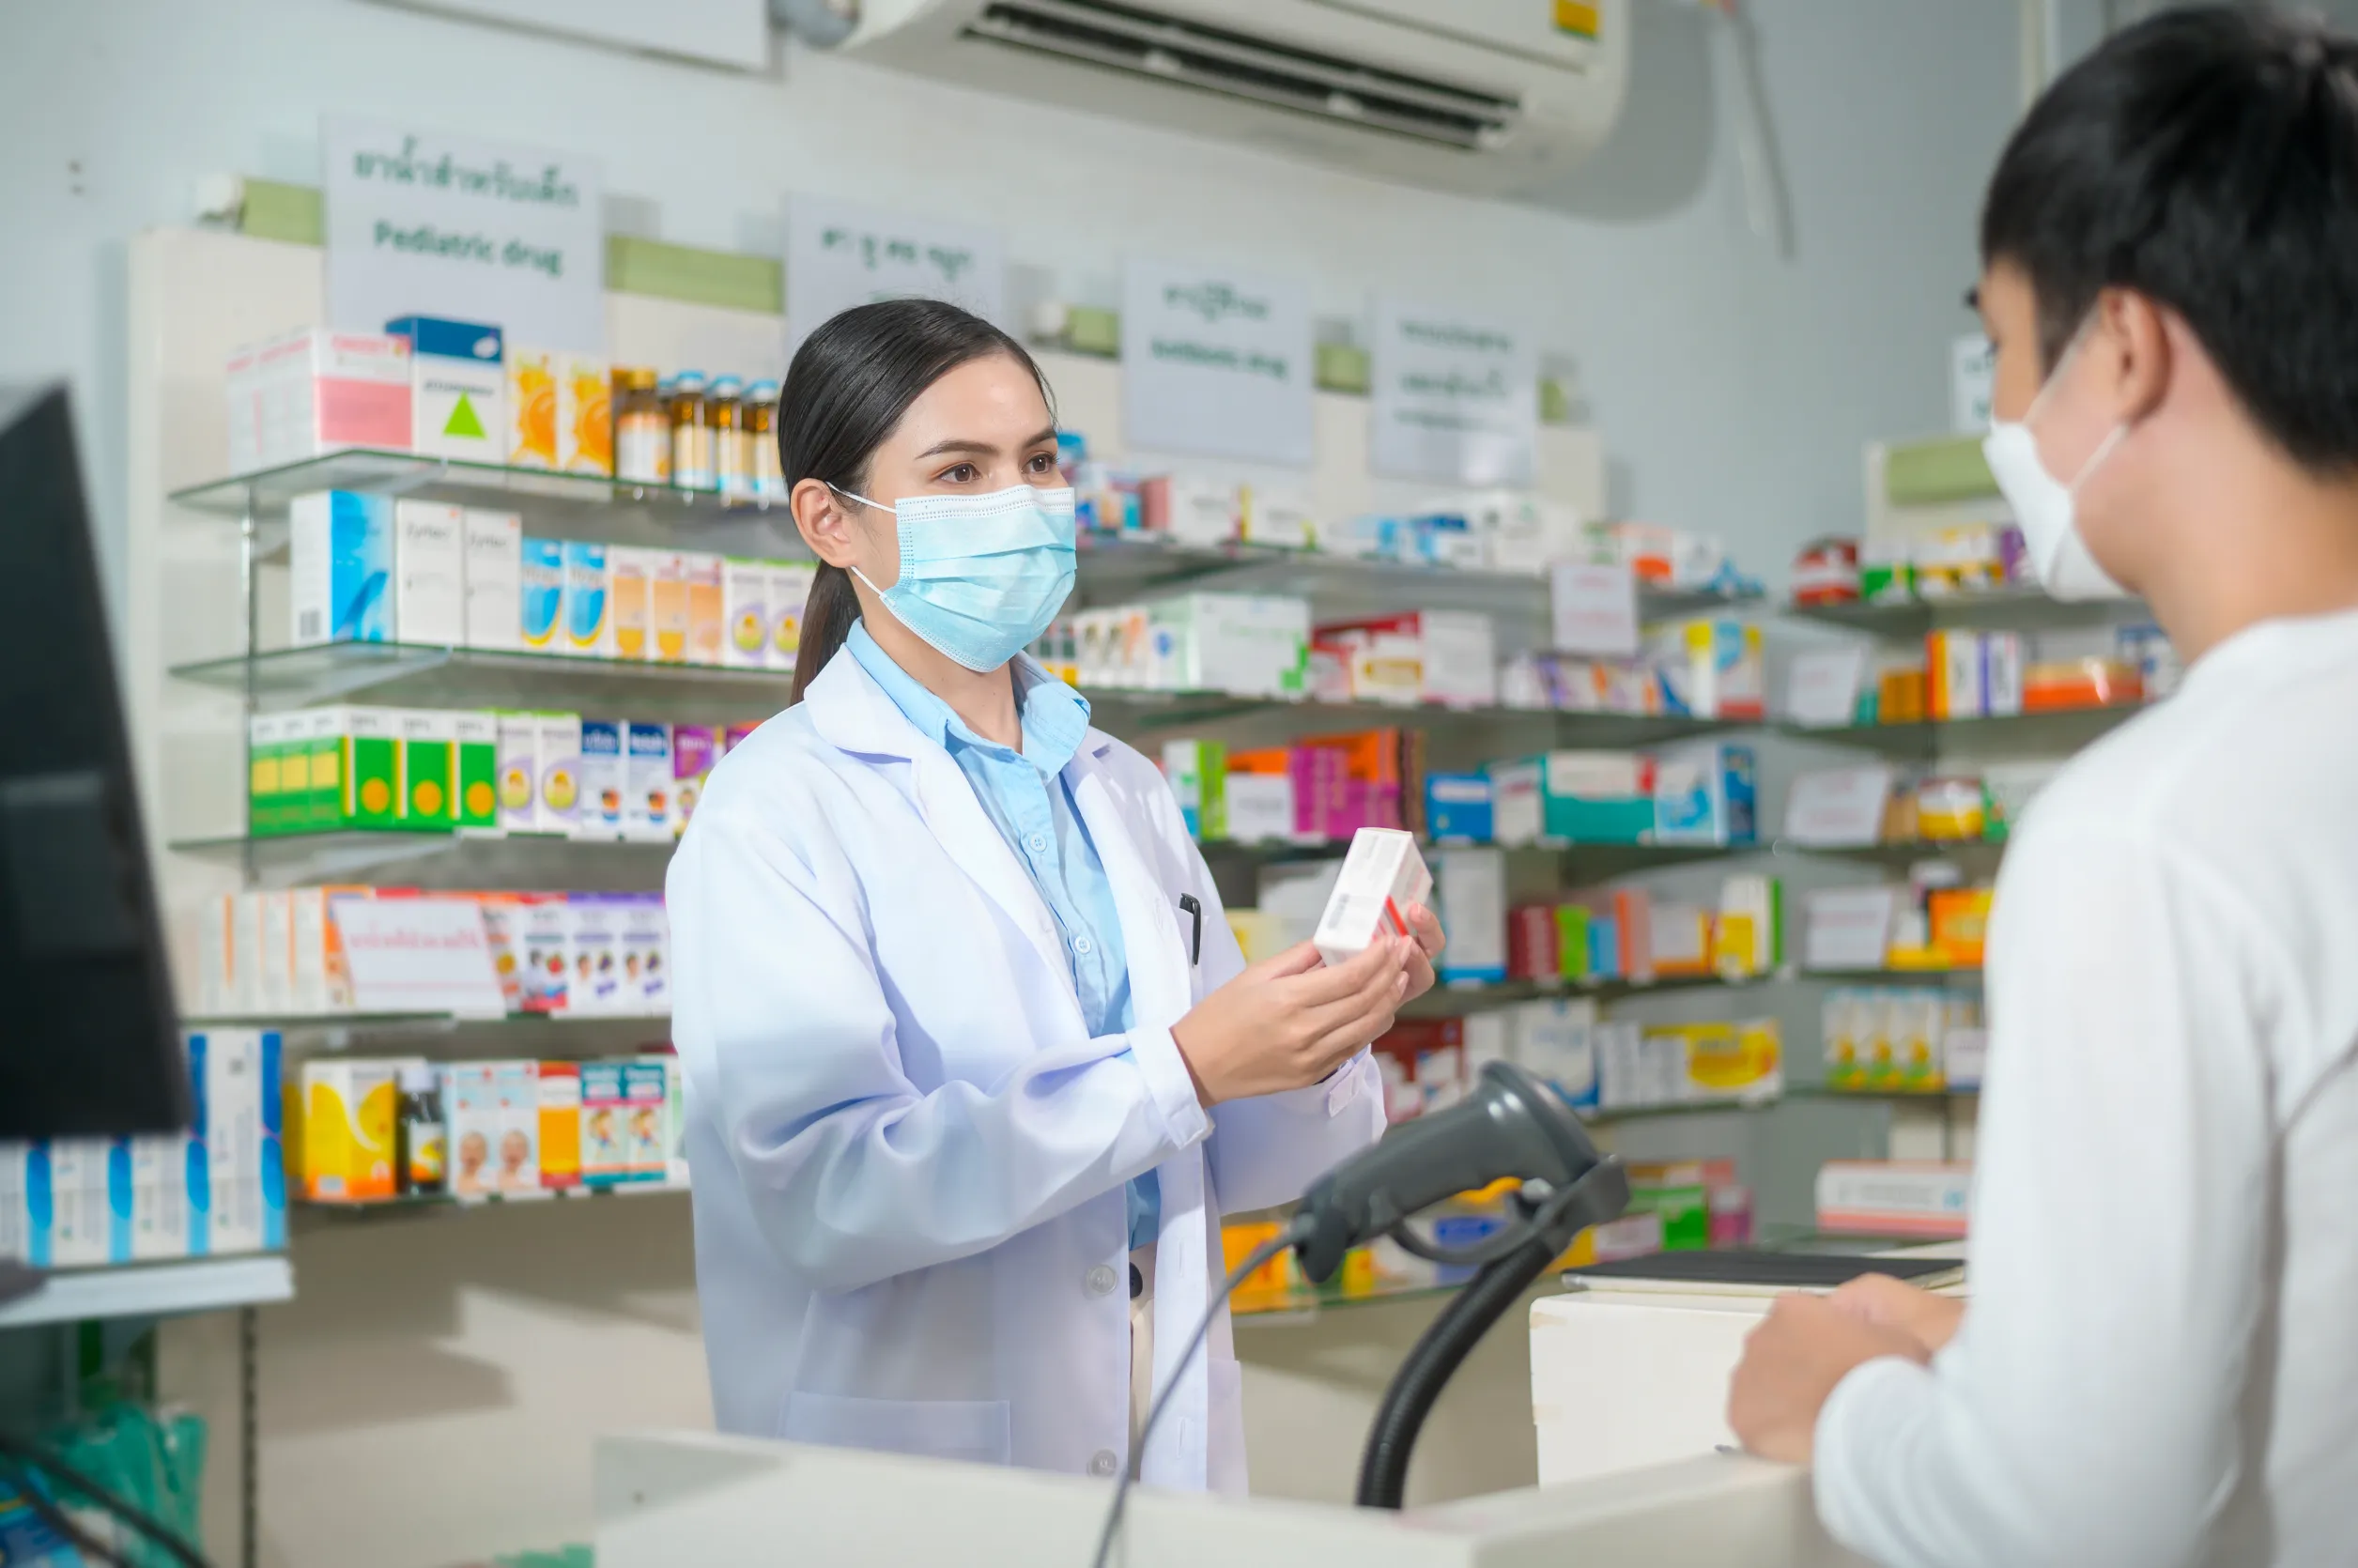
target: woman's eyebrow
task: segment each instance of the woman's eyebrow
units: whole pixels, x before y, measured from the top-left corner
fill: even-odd
[[[1001,450],[994,444],[986,441],[962,438],[946,438],[917,454],[920,459],[955,453],[967,454],[994,455]],[[1017,445],[1019,450],[1051,442],[1056,438],[1056,428],[1051,424]]]

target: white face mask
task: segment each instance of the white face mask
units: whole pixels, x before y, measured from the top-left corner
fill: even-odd
[[[2084,326],[2057,362],[2021,422],[1995,422],[1983,446],[1986,460],[2023,532],[2030,565],[2047,592],[2060,601],[2131,597],[2127,590],[2111,577],[2088,551],[2076,519],[2075,495],[2127,434],[2128,424],[2117,424],[2069,484],[2057,480],[2044,468],[2029,424],[2075,360],[2090,327]]]

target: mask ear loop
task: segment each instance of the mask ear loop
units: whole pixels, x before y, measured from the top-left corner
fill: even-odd
[[[2097,312],[2092,306],[2024,414],[2021,423],[2027,432],[2052,392],[2079,355],[2097,322]],[[2077,473],[2064,487],[2073,497],[2110,455],[2131,429],[2128,423],[2117,423],[2099,446],[2085,462]]]
[[[854,501],[871,510],[897,516],[897,507],[887,506],[827,482],[823,482],[830,491],[842,498]],[[882,600],[885,591],[877,586],[855,563],[844,569],[855,576]],[[896,544],[900,543],[896,526]]]

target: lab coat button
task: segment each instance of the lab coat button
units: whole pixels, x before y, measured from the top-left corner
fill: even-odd
[[[1030,849],[1036,853],[1044,853],[1047,847],[1047,840],[1043,835],[1033,834],[1028,840]]]
[[[1076,937],[1074,944],[1074,949],[1077,954],[1084,957],[1090,955],[1094,950],[1094,944],[1087,935]]]
[[[1110,1477],[1115,1474],[1117,1462],[1117,1456],[1111,1450],[1100,1450],[1091,1456],[1089,1463],[1090,1474],[1100,1477]]]
[[[1084,1283],[1088,1294],[1094,1297],[1102,1297],[1112,1293],[1117,1282],[1116,1272],[1111,1267],[1102,1264],[1087,1269]]]

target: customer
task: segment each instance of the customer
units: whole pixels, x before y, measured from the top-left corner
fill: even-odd
[[[2167,13],[2119,34],[2053,85],[2011,139],[1985,198],[1980,306],[1998,353],[1990,458],[2042,576],[2059,597],[2127,589],[2144,597],[2191,668],[2180,693],[2076,760],[2033,806],[2004,864],[1989,945],[1992,1067],[1982,1100],[1968,1310],[1886,1283],[1778,1303],[1734,1377],[1729,1419],[1756,1453],[1815,1463],[1817,1507],[1834,1536],[1885,1564],[2251,1565],[2358,1561],[2358,44],[2263,10],[2209,8]]]

